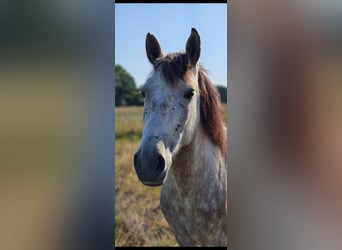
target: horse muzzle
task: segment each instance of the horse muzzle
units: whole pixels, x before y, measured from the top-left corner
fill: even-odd
[[[134,164],[135,170],[139,179],[144,185],[151,186],[158,186],[162,185],[166,176],[166,166],[165,159],[156,149],[145,151],[139,149],[134,156]]]

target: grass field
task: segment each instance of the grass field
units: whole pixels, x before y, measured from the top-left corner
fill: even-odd
[[[116,108],[115,113],[115,246],[178,246],[172,231],[162,215],[159,203],[160,191],[160,187],[148,187],[143,185],[138,179],[135,172],[133,164],[133,156],[138,147],[143,128],[143,107],[124,107],[122,108]],[[227,106],[223,104],[222,109],[225,122],[227,119]]]

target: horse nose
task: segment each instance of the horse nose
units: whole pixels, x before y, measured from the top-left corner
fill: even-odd
[[[146,152],[143,150],[138,150],[134,155],[134,166],[137,174],[141,182],[149,186],[156,186],[161,185],[166,175],[165,168],[165,160],[163,156],[155,149]]]
[[[163,156],[156,150],[151,151],[153,152],[149,152],[147,153],[143,152],[139,155],[140,152],[137,152],[134,157],[134,159],[137,165],[141,164],[140,168],[142,171],[153,175],[160,175],[165,169],[165,160]]]

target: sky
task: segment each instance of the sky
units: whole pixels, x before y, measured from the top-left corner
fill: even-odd
[[[192,27],[196,28],[201,38],[201,52],[200,61],[209,72],[209,76],[215,85],[227,86],[227,4],[115,4],[115,64],[120,64],[133,76],[136,82],[137,86],[141,86],[146,81],[147,77],[152,70],[152,66],[149,62],[146,55],[145,44],[146,34],[149,32],[157,38],[164,54],[171,52],[185,51],[185,44],[191,32]]]

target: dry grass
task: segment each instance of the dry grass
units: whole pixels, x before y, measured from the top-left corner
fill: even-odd
[[[115,246],[178,246],[172,231],[163,216],[159,205],[160,187],[148,187],[143,185],[138,179],[135,172],[133,164],[133,156],[138,147],[143,127],[143,122],[142,117],[143,111],[143,107],[127,107],[123,108],[116,108],[115,121],[116,128],[115,131],[115,228]],[[224,121],[227,122],[227,106],[223,104],[222,109]]]
[[[177,246],[177,243],[171,230],[164,218],[161,212],[159,203],[160,187],[148,187],[143,185],[138,179],[135,172],[133,164],[133,156],[138,147],[143,127],[142,115],[143,107],[131,107],[129,108],[116,108],[116,127],[115,158],[115,227],[115,246]]]
[[[115,137],[116,141],[126,141],[128,140],[135,141],[140,139],[143,128],[143,107],[121,107],[115,109]]]

